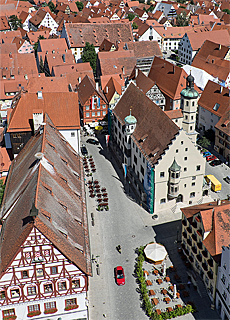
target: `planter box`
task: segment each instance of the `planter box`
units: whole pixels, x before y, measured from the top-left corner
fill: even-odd
[[[57,309],[55,308],[51,309],[49,309],[44,311],[45,314],[51,314],[57,312]]]
[[[66,311],[76,309],[80,306],[78,305],[68,305],[70,306],[66,306],[64,310]]]
[[[41,314],[41,311],[35,311],[33,312],[29,312],[27,315],[27,317],[33,317]]]

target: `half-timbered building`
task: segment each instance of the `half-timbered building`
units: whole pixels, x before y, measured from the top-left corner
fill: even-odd
[[[60,319],[64,320],[88,319],[87,304],[88,277],[91,273],[90,252],[84,188],[83,168],[81,158],[59,132],[46,113],[44,122],[12,163],[9,173],[4,197],[0,214],[1,218],[0,249],[0,297],[1,319],[24,319]]]

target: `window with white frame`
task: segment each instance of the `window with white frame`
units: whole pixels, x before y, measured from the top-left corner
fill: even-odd
[[[56,309],[56,302],[54,301],[52,302],[50,302],[44,303],[45,310]]]
[[[36,293],[36,286],[29,286],[27,289],[28,295],[35,295]]]
[[[34,305],[29,305],[28,308],[28,312],[40,311],[40,305],[38,304]]]

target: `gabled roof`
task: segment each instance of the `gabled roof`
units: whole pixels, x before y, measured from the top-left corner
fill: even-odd
[[[78,84],[77,90],[81,104],[84,105],[92,96],[93,95],[98,95],[106,104],[107,100],[103,92],[99,89],[97,91],[96,86],[94,80],[89,77],[86,75],[79,85]]]
[[[84,47],[86,42],[88,42],[96,47],[99,47],[105,38],[115,43],[118,41],[127,41],[125,42],[133,41],[132,29],[131,28],[131,23],[114,23],[94,24],[88,23],[90,24],[74,23],[71,24],[66,22],[65,26],[67,34],[69,45],[71,48],[78,47]]]
[[[42,131],[39,130],[30,140],[12,163],[8,177],[5,195],[3,201],[1,211],[1,217],[3,221],[0,242],[0,275],[7,269],[34,227],[40,231],[65,257],[72,262],[83,272],[91,276],[90,254],[88,230],[85,202],[84,181],[82,165],[80,157],[58,131],[48,116],[46,114],[44,120],[45,124]],[[38,211],[36,215],[32,217],[30,213],[33,203]],[[43,156],[41,160],[35,158],[35,153],[42,153]],[[60,232],[64,229],[66,232],[66,237]]]
[[[182,89],[186,88],[186,81],[187,75],[185,71],[181,68],[172,64],[166,60],[164,60],[155,56],[149,74],[149,78],[153,81],[155,81],[157,85],[162,92],[164,94],[174,100],[180,99],[180,92],[181,94]],[[194,86],[195,90],[199,92],[201,92],[201,91],[195,84]]]
[[[7,19],[5,16],[0,16],[0,31],[9,30],[11,29]]]
[[[227,78],[229,73],[230,65],[230,61],[224,59],[227,54],[229,50],[230,49],[226,46],[221,45],[217,43],[207,40],[206,40],[198,52],[195,56],[192,63],[192,66],[199,68],[207,72],[211,75],[216,78],[217,77],[221,80],[225,81]]]
[[[193,32],[189,32],[187,35],[189,39],[192,49],[195,51],[199,50],[202,45],[205,42],[203,41],[209,40],[216,43],[227,46],[230,46],[230,36],[227,30],[215,30],[213,31],[208,31],[203,33],[199,32],[197,33]]]
[[[67,45],[65,38],[56,38],[58,39],[53,39],[52,41],[49,39],[40,39],[39,41],[40,47],[42,52],[52,53],[53,51],[58,52],[62,51],[64,52],[65,50],[69,52],[70,52]]]
[[[99,48],[100,53],[102,51],[110,51],[113,45],[114,46],[116,45],[112,42],[106,39],[104,39],[101,44]]]
[[[14,132],[31,131],[31,127],[30,124],[33,118],[33,110],[38,109],[43,111],[43,113],[49,113],[52,117],[54,123],[58,130],[76,129],[80,129],[80,122],[78,101],[78,97],[77,93],[71,92],[57,92],[53,93],[47,92],[42,93],[43,97],[42,99],[39,99],[36,93],[22,93],[21,97],[16,105],[13,110],[10,118],[7,131],[10,132]]]
[[[39,25],[43,20],[45,17],[47,13],[43,8],[40,8],[32,18],[30,18],[29,22],[30,20],[30,24],[31,23],[35,26],[39,26]]]
[[[134,55],[138,60],[138,58],[153,57],[155,56],[162,57],[162,53],[160,49],[159,45],[157,41],[138,41],[134,42],[122,43],[118,44],[119,51],[120,50],[122,49],[125,50],[132,50],[134,51]]]
[[[181,109],[177,109],[173,110],[170,110],[164,111],[167,116],[171,119],[173,120],[174,119],[183,118],[183,114]]]
[[[134,55],[134,51],[126,50],[122,51],[102,52],[98,52],[98,59],[100,63],[100,68],[102,76],[103,75],[122,74],[125,76],[130,76],[131,73],[133,69],[136,64],[137,59]]]
[[[227,110],[229,110],[230,107],[229,102],[229,89],[225,88],[214,82],[210,81],[209,80],[198,102],[199,106],[200,106],[205,109],[218,116],[219,117],[223,116]]]
[[[66,78],[64,77],[34,77],[29,79],[27,87],[25,88],[28,92],[29,93],[37,93],[38,91],[47,92],[69,92],[68,83]]]
[[[225,133],[228,137],[229,140],[230,134],[230,109],[228,109],[215,126],[215,128],[219,129],[220,130]]]
[[[146,156],[150,158],[152,165],[156,164],[164,151],[179,132],[179,129],[169,117],[138,88],[131,82],[126,90],[113,110],[114,113],[123,126],[125,117],[129,115],[131,107],[132,109],[132,114],[137,120],[136,128],[132,136],[136,143]],[[148,136],[142,143],[140,139],[144,136]]]
[[[145,75],[142,71],[138,69],[138,74],[136,78],[135,77],[136,83],[136,84],[139,88],[141,90],[146,94],[155,84],[155,82],[153,81]]]
[[[116,92],[120,95],[121,95],[122,91],[122,87],[120,83],[118,83],[112,76],[106,85],[105,88],[105,95],[108,101],[109,102],[110,102]]]

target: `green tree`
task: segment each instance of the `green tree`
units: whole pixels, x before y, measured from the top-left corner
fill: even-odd
[[[94,72],[96,71],[96,64],[97,56],[94,45],[89,43],[90,42],[86,42],[86,44],[83,50],[83,54],[82,54],[81,58],[83,62],[90,62],[90,64]]]
[[[230,14],[230,10],[226,8],[227,9],[223,9],[222,11],[228,13],[226,14]]]
[[[52,13],[53,12],[55,11],[55,6],[52,1],[49,1],[48,5]]]
[[[211,143],[209,139],[206,138],[208,137],[203,136],[199,138],[198,139],[198,144],[204,148],[208,149],[207,148],[211,145]]]
[[[138,29],[138,26],[135,21],[134,23],[133,21],[132,26],[133,29]]]
[[[130,20],[128,21],[132,21],[135,17],[137,15],[133,14],[135,13],[129,12],[127,16],[127,18]]]
[[[16,15],[11,15],[9,19],[9,23],[10,25],[13,30],[17,30],[18,28],[22,28],[22,23],[21,21],[23,20],[19,19]]]
[[[40,39],[45,39],[44,36],[40,35],[39,36],[37,42],[35,43],[33,47],[35,52],[35,55],[37,55],[38,44]]]
[[[186,12],[184,11],[182,11],[182,13],[178,15],[177,16],[176,21],[176,25],[179,26],[187,26],[189,25],[189,21],[186,15]]]
[[[78,2],[75,2],[77,6],[79,11],[82,11],[84,7],[84,4],[80,1],[76,1]]]

